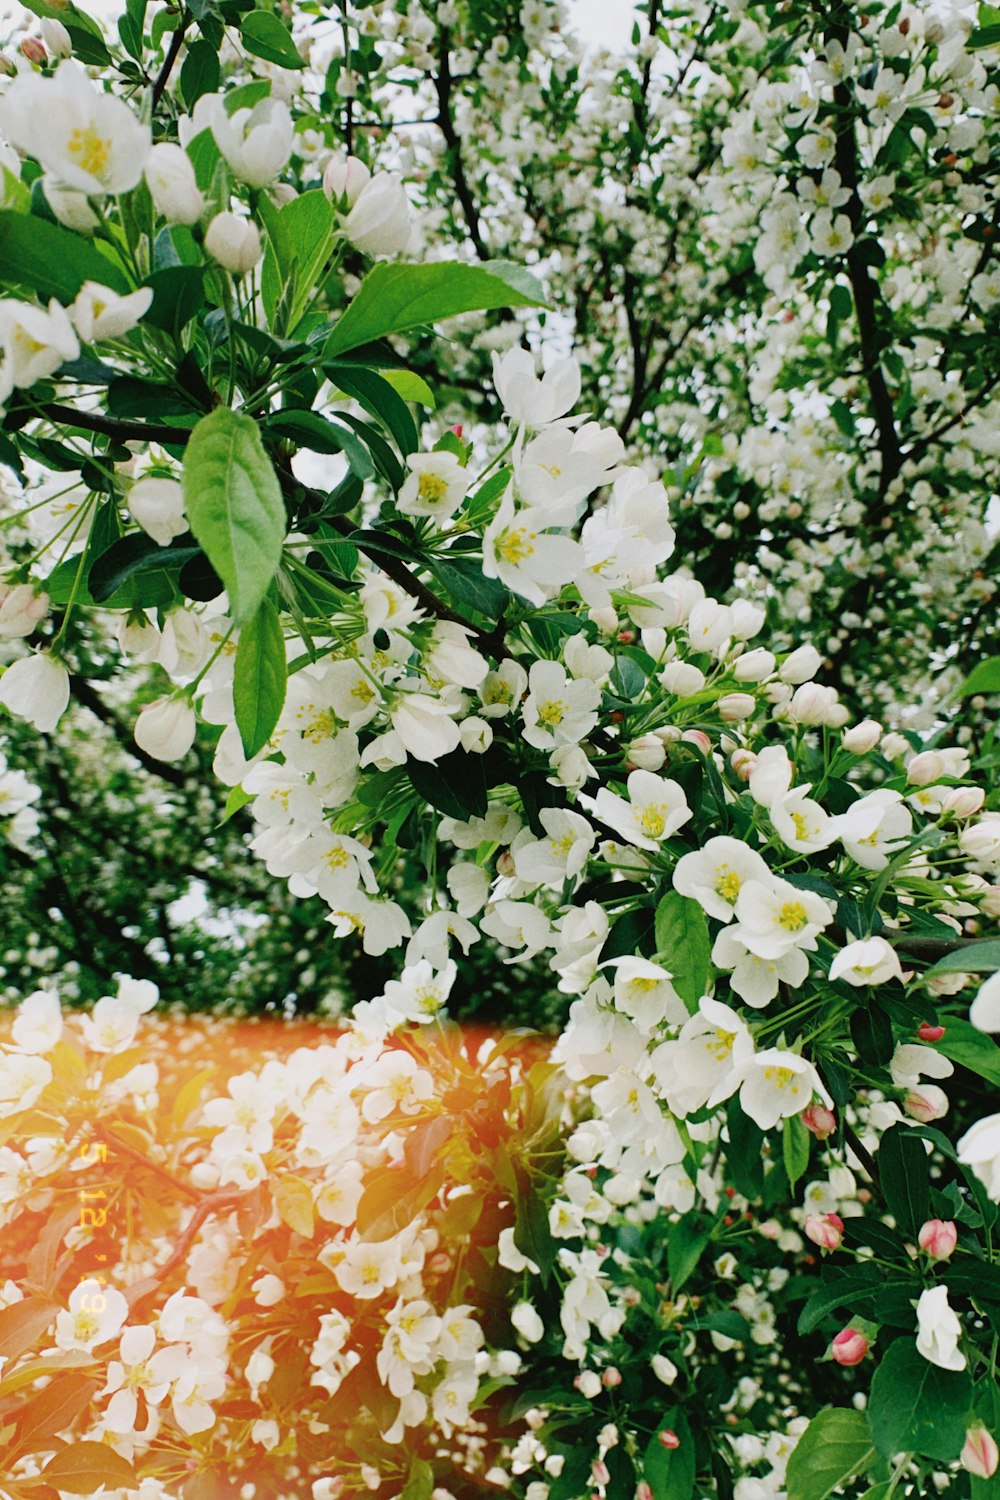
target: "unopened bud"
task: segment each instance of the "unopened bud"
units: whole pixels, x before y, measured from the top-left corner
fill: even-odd
[[[930,750],[921,752],[913,756],[907,765],[907,779],[910,784],[918,786],[926,786],[940,779],[946,773],[946,762],[938,752]]]
[[[822,1215],[808,1215],[803,1228],[807,1238],[826,1252],[838,1249],[842,1245],[844,1225],[843,1221],[835,1212]]]
[[[950,1258],[957,1246],[957,1229],[954,1222],[932,1219],[922,1224],[918,1233],[918,1242],[920,1247],[932,1261],[944,1261]]]
[[[842,1366],[849,1367],[859,1365],[868,1352],[869,1344],[864,1334],[851,1327],[847,1327],[834,1337],[830,1351],[833,1360]]]
[[[973,1475],[986,1480],[994,1476],[1000,1464],[1000,1450],[992,1434],[984,1427],[978,1426],[968,1430],[960,1458],[961,1467]]]
[[[853,754],[859,755],[867,753],[873,749],[878,743],[882,733],[882,726],[877,721],[867,718],[843,732],[842,740],[843,748]]]
[[[949,1102],[947,1096],[941,1088],[931,1084],[922,1084],[919,1090],[915,1089],[910,1090],[903,1099],[903,1108],[906,1114],[921,1123],[930,1123],[943,1117],[948,1112]]]
[[[42,41],[33,37],[26,37],[22,40],[20,49],[24,57],[30,62],[40,65],[45,63],[47,59],[47,51]]]
[[[942,812],[960,819],[971,817],[982,809],[985,799],[985,791],[980,787],[956,787],[948,791],[942,800]]]
[[[608,1389],[612,1389],[621,1385],[623,1378],[620,1371],[617,1367],[612,1366],[605,1369],[601,1377],[604,1388]]]
[[[661,1429],[657,1435],[659,1444],[664,1448],[668,1450],[677,1450],[680,1446],[680,1439],[676,1432],[671,1429]]]
[[[942,1039],[945,1034],[946,1028],[943,1026],[927,1022],[922,1022],[917,1030],[917,1036],[921,1041],[929,1043],[934,1043]]]
[[[825,1140],[836,1130],[836,1117],[833,1111],[825,1105],[818,1103],[814,1103],[802,1111],[800,1118],[806,1129],[818,1139]]]
[[[657,735],[650,733],[641,736],[627,745],[626,756],[634,768],[650,771],[658,771],[664,764],[666,753],[663,743]]]
[[[745,693],[731,693],[722,696],[718,701],[718,710],[723,721],[729,723],[740,723],[747,719],[755,710],[756,702],[752,695]]]
[[[702,753],[707,755],[711,749],[711,740],[705,732],[693,729],[682,731],[680,738],[681,742],[693,745]]]

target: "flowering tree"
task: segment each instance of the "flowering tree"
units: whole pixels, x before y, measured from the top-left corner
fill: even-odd
[[[0,1055],[5,1275],[0,1312],[0,1414],[6,1494],[403,1495],[407,1500],[493,1489],[520,1495],[820,1500],[839,1491],[873,1497],[996,1493],[999,1127],[987,1090],[997,1082],[1000,824],[961,742],[927,744],[858,717],[818,675],[824,654],[744,592],[719,599],[677,547],[668,494],[585,397],[579,361],[536,358],[504,335],[487,393],[476,376],[467,429],[433,416],[437,323],[461,345],[487,312],[513,327],[546,301],[540,282],[509,260],[405,259],[412,213],[402,180],[343,151],[366,122],[354,108],[380,16],[346,17],[323,97],[339,97],[342,136],[287,85],[304,64],[286,17],[234,3],[125,11],[113,50],[81,9],[40,5],[48,52],[35,40],[3,94],[3,455],[23,484],[8,512],[12,564],[1,624],[22,646],[0,680],[0,704],[44,735],[57,733],[77,680],[117,723],[158,667],[172,685],[137,711],[133,739],[147,762],[185,765],[201,725],[231,814],[252,818],[251,856],[296,899],[322,902],[328,940],[351,939],[381,969],[339,1040],[209,1073],[172,1048],[149,976],[130,976],[69,1027],[54,987],[27,996]],[[850,72],[872,17],[851,12],[785,38],[815,87],[795,129],[821,117],[844,170],[823,192],[846,192],[852,294],[873,286],[859,244],[858,117],[895,85]],[[551,1056],[463,1038],[445,1017],[461,956],[485,941],[511,979],[544,967],[572,1005]],[[837,469],[848,489],[893,482],[877,416]],[[451,73],[416,7],[399,26],[447,111]],[[5,772],[13,847],[31,843],[36,784]],[[639,180],[654,90],[652,53],[631,103]],[[855,303],[865,397],[874,401],[884,355]],[[810,206],[811,254],[825,264],[839,220]],[[782,415],[800,421],[834,389],[810,376]],[[459,146],[444,133],[464,214],[472,200]],[[477,421],[491,402],[503,412],[499,434]],[[238,38],[241,60],[222,69],[219,49]],[[639,406],[675,378],[669,359]],[[478,19],[439,6],[446,29]]]

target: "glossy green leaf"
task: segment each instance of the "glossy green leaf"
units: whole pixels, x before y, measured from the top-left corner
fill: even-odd
[[[381,371],[382,378],[391,386],[404,401],[420,404],[430,410],[435,410],[436,400],[430,387],[422,377],[411,371],[391,369]]]
[[[221,406],[196,424],[186,448],[183,475],[184,498],[191,528],[227,590],[233,619],[240,625],[254,614],[279,566],[286,529],[286,514],[278,481],[253,419]]]
[[[1000,1088],[1000,1046],[988,1035],[983,1033],[966,1021],[948,1016],[945,1020],[945,1036],[934,1044],[935,1049],[954,1062],[966,1068]]]
[[[996,656],[978,663],[959,689],[959,697],[965,697],[980,694],[986,695],[1000,692],[1000,656]]]
[[[711,943],[704,912],[696,901],[670,889],[661,899],[656,909],[655,924],[656,953],[672,977],[673,986],[692,1014],[696,1012],[701,998],[706,992],[709,974]]]
[[[782,1134],[782,1157],[790,1185],[793,1190],[798,1182],[805,1174],[809,1165],[811,1138],[808,1131],[797,1115],[785,1119]]]
[[[787,1500],[826,1500],[875,1459],[876,1452],[866,1415],[852,1409],[826,1408],[813,1418],[789,1459],[786,1477]]]
[[[666,1228],[668,1270],[672,1295],[676,1296],[692,1275],[710,1240],[709,1234],[687,1218],[681,1218]]]
[[[899,1452],[912,1451],[924,1457],[945,1461],[957,1458],[964,1444],[972,1387],[968,1371],[946,1371],[922,1357],[911,1337],[905,1336],[896,1341],[883,1355],[873,1377],[868,1408],[868,1418],[876,1448],[887,1458]]]
[[[92,1495],[103,1485],[109,1488],[137,1488],[138,1480],[132,1466],[109,1445],[99,1442],[87,1440],[71,1444],[60,1451],[42,1469],[42,1476],[51,1486],[75,1495]]]
[[[451,261],[422,265],[381,263],[372,269],[335,327],[324,349],[325,360],[393,333],[438,321],[461,313],[513,307],[545,305],[541,285],[519,266],[504,262],[488,262],[481,266],[469,266]]]
[[[17,289],[30,288],[43,300],[54,298],[67,305],[73,301],[85,281],[93,280],[123,294],[130,288],[122,270],[92,242],[47,219],[10,210],[0,210],[0,281],[5,288]]]
[[[1000,970],[1000,940],[988,939],[963,946],[944,956],[923,973],[924,981],[938,974],[969,973],[992,973]]]
[[[269,245],[261,271],[262,298],[272,328],[279,324],[282,332],[293,331],[308,301],[313,295],[324,264],[333,245],[334,211],[322,190],[315,189],[304,193],[276,210],[269,206],[263,211]]]
[[[278,614],[273,605],[266,598],[240,632],[235,659],[233,690],[236,722],[246,756],[249,760],[266,744],[276,726],[284,704],[287,684],[287,664],[284,638]]]
[[[689,1425],[681,1408],[672,1406],[667,1408],[660,1420],[656,1431],[646,1447],[642,1462],[642,1475],[651,1488],[654,1500],[691,1500],[697,1468],[695,1444]],[[680,1442],[675,1448],[667,1447],[660,1441],[660,1434],[666,1432],[673,1433]]]
[[[289,30],[273,12],[262,10],[254,10],[242,20],[240,29],[242,41],[247,51],[266,60],[288,69],[300,69],[304,67],[304,63],[296,48]]]
[[[877,1160],[883,1192],[890,1210],[905,1233],[915,1235],[929,1216],[929,1171],[927,1154],[921,1141],[910,1134],[905,1126],[895,1125],[882,1136],[877,1155]]]

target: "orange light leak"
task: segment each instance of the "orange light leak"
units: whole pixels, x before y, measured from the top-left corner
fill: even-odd
[[[278,1108],[258,1180],[220,1181],[205,1170],[221,1127],[201,1114],[208,1100],[228,1099],[228,1080],[307,1050],[334,1046],[345,1030],[335,1023],[301,1019],[144,1016],[131,1047],[105,1055],[84,1047],[75,1012],[66,1010],[62,1038],[45,1054],[53,1079],[21,1115],[0,1118],[0,1142],[23,1156],[31,1171],[0,1211],[0,1291],[9,1279],[28,1297],[47,1297],[58,1311],[87,1278],[126,1294],[128,1326],[153,1324],[170,1294],[185,1291],[212,1304],[231,1331],[224,1394],[212,1397],[215,1425],[187,1440],[169,1420],[169,1397],[157,1414],[140,1389],[134,1431],[159,1431],[150,1448],[160,1477],[188,1500],[221,1500],[253,1482],[258,1500],[312,1493],[300,1476],[338,1475],[336,1455],[353,1449],[345,1434],[374,1436],[393,1422],[398,1404],[373,1373],[398,1283],[352,1292],[340,1267],[346,1242],[383,1247],[425,1211],[436,1232],[427,1239],[417,1292],[438,1312],[467,1304],[487,1345],[510,1349],[513,1337],[505,1313],[511,1276],[495,1264],[499,1234],[514,1224],[514,1199],[528,1178],[526,1141],[558,1151],[557,1117],[564,1096],[548,1060],[549,1039],[435,1022],[388,1039],[385,1048],[409,1054],[423,1075],[421,1089],[401,1101],[391,1080],[375,1109],[362,1062],[355,1087],[339,1058],[330,1070],[353,1123],[334,1168],[301,1150],[306,1128],[294,1110]],[[310,1358],[327,1313],[346,1318],[358,1374],[348,1364],[342,1386],[322,1387]],[[102,1380],[76,1428],[86,1432],[109,1404],[101,1388],[110,1361],[118,1358],[121,1325],[93,1348],[93,1369],[78,1351],[67,1363]],[[295,1433],[293,1455],[267,1452],[251,1436],[252,1422],[272,1412]],[[248,1358],[265,1342],[276,1365],[260,1402],[245,1371]],[[425,1424],[409,1429],[399,1449],[402,1479],[416,1444],[441,1444]],[[284,1291],[276,1302],[261,1301],[253,1288],[263,1277],[280,1278]],[[155,1093],[136,1091],[133,1068],[156,1063]],[[53,1347],[52,1326],[4,1370]],[[13,1013],[0,1017],[0,1042],[9,1041]],[[347,1209],[336,1196],[348,1181]],[[0,1458],[0,1484],[9,1472]]]

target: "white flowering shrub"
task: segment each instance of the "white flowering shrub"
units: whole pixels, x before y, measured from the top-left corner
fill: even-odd
[[[710,592],[677,544],[666,485],[635,460],[567,355],[539,365],[522,346],[493,351],[499,435],[434,418],[426,327],[464,315],[544,306],[541,283],[513,262],[402,258],[414,231],[404,180],[337,149],[286,81],[305,66],[286,16],[229,2],[175,12],[129,5],[114,53],[81,9],[51,14],[0,97],[6,205],[0,212],[3,456],[22,484],[8,508],[12,566],[0,624],[16,644],[0,682],[0,705],[45,736],[58,728],[96,647],[107,683],[165,674],[133,722],[137,756],[176,767],[210,734],[229,813],[253,820],[246,853],[297,899],[322,902],[326,942],[352,936],[380,967],[346,1034],[215,1077],[163,1043],[150,979],[130,977],[69,1026],[51,991],[27,997],[0,1055],[4,1256],[0,1391],[5,1493],[327,1497],[368,1491],[413,1500],[497,1489],[520,1496],[746,1500],[996,1492],[1000,1116],[994,1112],[1000,1021],[1000,816],[957,733],[920,742],[855,714],[822,675],[824,657],[761,600]],[[460,956],[480,943],[515,988],[528,965],[548,970],[571,1005],[548,1057],[462,1037],[445,1018]],[[809,76],[835,94],[801,160],[819,173],[823,129],[842,144],[848,103],[891,113],[894,82],[850,67],[852,11]],[[838,220],[844,173],[810,219],[812,254],[831,257],[858,226]],[[353,54],[324,83],[344,100],[344,145],[357,129]],[[862,374],[874,401],[881,350],[858,305]],[[218,54],[235,30],[261,75]],[[856,297],[870,261],[847,254]]]

